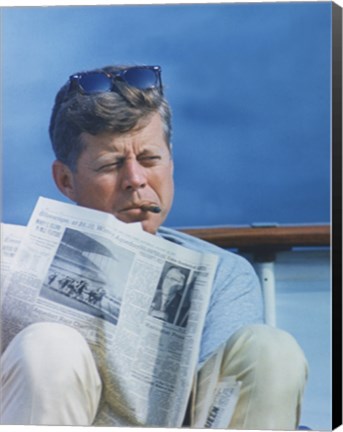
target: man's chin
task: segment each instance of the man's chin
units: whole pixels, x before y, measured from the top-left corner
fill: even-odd
[[[151,234],[156,234],[159,225],[158,225],[151,220],[146,218],[137,216],[135,217],[127,217],[127,215],[115,214],[114,216],[119,220],[125,223],[140,223],[142,227],[143,230]]]
[[[155,235],[158,228],[155,224],[153,224],[149,221],[143,221],[141,224],[144,231],[145,231],[151,234]]]

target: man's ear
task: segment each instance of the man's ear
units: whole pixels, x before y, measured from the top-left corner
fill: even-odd
[[[74,189],[74,177],[72,172],[69,167],[60,161],[54,160],[52,167],[52,173],[55,183],[60,191],[66,196],[73,201],[75,201],[74,196],[75,198]]]

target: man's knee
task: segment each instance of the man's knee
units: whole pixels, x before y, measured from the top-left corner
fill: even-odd
[[[301,385],[306,381],[308,368],[305,356],[297,341],[288,333],[280,329],[261,324],[262,325],[251,325],[240,329],[230,338],[226,345],[223,362],[222,372],[224,375],[232,372],[230,362],[239,369],[247,372],[251,370],[259,371],[260,375],[271,378],[276,377],[275,384],[280,383],[283,379],[290,384],[297,383]]]
[[[70,384],[70,379],[75,378],[86,371],[85,369],[95,367],[93,358],[87,343],[81,334],[72,328],[61,324],[48,322],[46,323],[36,323],[27,327],[18,334],[11,342],[2,356],[3,372],[15,370],[28,378],[27,384],[35,386],[38,381],[48,384],[61,386]]]
[[[64,325],[56,323],[37,323],[29,326],[19,333],[10,343],[2,356],[1,381],[3,390],[1,404],[1,415],[3,424],[71,425],[90,425],[95,417],[100,399],[102,386],[100,378],[94,359],[86,341],[80,333],[73,329]]]
[[[307,363],[303,352],[296,340],[288,333],[280,329],[264,325],[250,325],[239,330],[229,339],[225,346],[221,370],[221,378],[232,375],[236,380],[241,382],[240,396],[229,428],[238,429],[269,429],[273,430],[280,429],[286,430],[295,429],[299,421],[301,402],[307,375]]]

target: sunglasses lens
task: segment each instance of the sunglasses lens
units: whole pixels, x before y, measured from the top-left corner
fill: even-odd
[[[109,77],[102,73],[97,72],[93,73],[89,73],[82,75],[79,79],[79,84],[83,91],[87,93],[91,93],[106,92],[111,90],[112,86],[112,81]]]
[[[118,90],[114,84],[113,80],[125,82],[128,85],[143,90],[157,88],[162,92],[162,87],[160,75],[160,66],[150,66],[142,67],[133,67],[109,74],[100,71],[92,72],[86,72],[70,76],[70,90],[77,88],[83,93],[89,94],[109,92]]]
[[[159,73],[158,69],[140,68],[131,68],[124,72],[123,79],[131,86],[135,87],[139,89],[146,89],[156,87],[159,83]]]

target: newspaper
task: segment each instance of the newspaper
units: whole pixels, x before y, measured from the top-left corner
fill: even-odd
[[[228,428],[235,408],[238,401],[241,384],[234,376],[229,376],[221,377],[221,367],[225,346],[224,344],[205,364],[199,372],[194,383],[194,387],[193,410],[191,414],[192,419],[191,423],[193,428]]]
[[[5,293],[6,282],[6,278],[8,277],[13,258],[15,255],[22,239],[25,234],[26,228],[25,226],[9,224],[1,224],[1,231],[0,235],[1,245],[1,285],[1,296],[3,297]]]
[[[2,224],[1,262],[2,268],[2,352],[18,331],[35,322],[58,322],[75,328],[85,337],[93,353],[103,384],[103,396],[94,425],[181,427],[197,370],[200,341],[217,263],[216,255],[198,253],[143,231],[140,224],[126,224],[106,213],[40,197],[27,227]],[[213,393],[199,392],[197,404],[201,407],[201,415],[193,419],[196,427],[227,427],[233,408],[227,411],[228,401],[234,407],[237,396],[237,382],[217,383]],[[179,285],[165,300],[164,283],[172,277]],[[219,405],[228,415],[221,423],[217,413]]]

